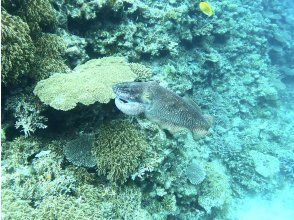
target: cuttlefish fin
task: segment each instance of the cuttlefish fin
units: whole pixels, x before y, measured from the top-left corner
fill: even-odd
[[[171,134],[174,134],[179,133],[184,131],[188,131],[187,129],[173,124],[168,122],[163,122],[158,120],[154,117],[150,117],[149,115],[146,115],[148,119],[156,123],[160,128],[164,130],[168,130]]]
[[[199,112],[201,112],[201,110],[197,103],[193,100],[187,96],[184,96],[183,98],[189,105],[193,107]]]
[[[198,140],[202,138],[208,134],[208,130],[202,129],[196,129],[192,131],[192,135],[194,140]]]

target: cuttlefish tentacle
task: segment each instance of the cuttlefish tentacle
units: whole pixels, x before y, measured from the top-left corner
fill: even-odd
[[[123,113],[128,115],[135,116],[140,114],[144,112],[145,110],[144,106],[142,104],[135,102],[125,102],[118,98],[115,98],[115,104],[119,110],[123,112]]]

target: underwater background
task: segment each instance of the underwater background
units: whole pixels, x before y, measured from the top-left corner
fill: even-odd
[[[200,8],[197,0],[1,0],[1,94],[1,219],[21,220],[26,219],[177,219],[181,220],[208,219],[232,219],[287,220],[294,219],[294,117],[294,3],[290,0],[236,0],[206,1],[210,13]],[[130,117],[119,111],[115,106],[112,85],[128,81],[154,81],[183,97],[188,97],[197,103],[203,113],[213,116],[214,121],[208,135],[195,141],[190,132],[171,133],[142,116]]]

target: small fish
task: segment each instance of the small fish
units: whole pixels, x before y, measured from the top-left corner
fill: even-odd
[[[209,17],[213,15],[214,13],[212,9],[212,8],[208,2],[200,2],[199,4],[199,8],[205,15],[209,16]]]
[[[193,101],[185,97],[181,97],[175,93],[157,84],[156,82],[151,81],[149,82],[132,82],[120,83],[113,86],[113,90],[116,96],[115,101],[116,106],[124,113],[128,115],[137,115],[144,113],[148,119],[157,123],[163,128],[167,129],[173,133],[180,131],[191,131],[195,140],[205,136],[208,133],[209,129],[212,125],[212,117],[210,116],[203,115],[198,105]]]

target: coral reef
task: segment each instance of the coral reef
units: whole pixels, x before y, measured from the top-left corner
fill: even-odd
[[[103,103],[108,103],[113,96],[112,87],[115,83],[130,81],[134,81],[137,77],[123,58],[115,57],[108,57],[100,59],[94,59],[86,62],[86,63],[76,67],[71,73],[65,74],[56,74],[47,79],[39,81],[33,92],[46,104],[56,109],[66,111],[74,108],[79,102],[87,106],[96,102]],[[61,83],[64,86],[60,86]]]
[[[141,160],[145,153],[148,147],[148,145],[144,137],[136,127],[129,122],[124,120],[120,121],[113,121],[104,125],[98,129],[95,139],[96,140],[92,150],[96,158],[97,162],[97,170],[99,174],[106,175],[108,179],[114,182],[124,183],[129,176],[134,172],[135,172],[139,165]]]
[[[215,207],[220,208],[229,200],[230,196],[230,187],[228,178],[225,174],[223,169],[225,169],[216,161],[212,162],[211,162],[206,166],[207,178],[204,180],[198,200],[200,206],[201,206],[209,213],[210,213],[212,208]]]
[[[1,59],[1,67],[2,71],[1,76],[2,82],[6,84],[10,83],[14,83],[18,80],[28,72],[31,64],[32,64],[33,54],[35,50],[32,39],[31,40],[29,26],[19,17],[10,15],[4,10],[2,10],[1,22],[3,26],[1,30],[1,35],[2,41],[1,50],[2,54]]]
[[[3,29],[1,29],[2,36],[2,43],[1,48],[2,54],[1,58],[2,76],[2,82],[5,86],[14,85],[19,85],[25,82],[29,79],[36,81],[47,77],[52,72],[65,71],[67,68],[62,57],[65,49],[64,44],[59,36],[49,32],[49,30],[53,32],[54,28],[57,24],[57,18],[55,12],[49,0],[40,0],[36,1],[30,0],[22,1],[13,0],[9,1],[3,1],[4,10],[1,19],[3,25]]]
[[[192,184],[197,185],[201,183],[205,178],[206,174],[204,167],[196,162],[191,162],[188,166],[186,170],[186,175],[189,180]]]
[[[90,167],[94,167],[96,164],[95,157],[91,154],[92,147],[94,143],[94,136],[91,134],[80,134],[79,137],[66,143],[67,144],[63,147],[64,153],[67,159],[75,165],[78,166]]]
[[[199,1],[189,0],[101,0],[97,1],[85,0],[74,1],[62,0],[2,0],[2,95],[3,105],[1,123],[2,219],[208,219],[237,219],[249,215],[251,210],[256,218],[256,207],[263,207],[263,203],[254,203],[254,208],[246,206],[248,200],[277,202],[278,194],[291,205],[280,189],[290,195],[294,177],[294,124],[293,23],[294,10],[292,1],[260,0],[210,1],[214,16],[208,17],[199,10]],[[111,86],[117,82],[134,81],[154,81],[184,97],[188,96],[197,102],[204,113],[212,113],[215,121],[210,135],[196,142],[190,134],[172,135],[155,124],[141,117],[127,117],[115,108]],[[266,207],[266,216],[257,216],[261,219],[275,215],[271,213],[272,208]],[[285,210],[277,206],[282,214],[294,213]],[[42,102],[32,92],[32,86]],[[95,134],[94,140],[85,134]],[[109,60],[113,63],[104,66]],[[73,70],[69,71],[65,63]]]
[[[268,155],[262,153],[254,150],[253,150],[249,152],[249,154],[252,158],[254,163],[256,172],[265,177],[270,177],[278,173],[280,169],[280,165],[279,160],[275,157]]]

